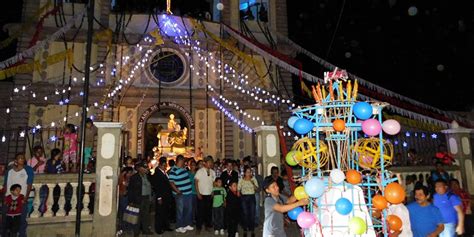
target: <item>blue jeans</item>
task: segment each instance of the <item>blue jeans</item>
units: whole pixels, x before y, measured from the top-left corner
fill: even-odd
[[[191,194],[192,202],[192,222],[194,225],[197,221],[197,195],[195,194]]]
[[[456,224],[452,223],[444,223],[444,230],[439,235],[439,237],[456,237],[456,231],[455,233],[456,228]]]
[[[27,221],[26,221],[28,214],[28,208],[26,204],[23,208],[21,216],[21,220],[19,234],[20,237],[26,237],[27,235]]]
[[[176,204],[176,228],[185,227],[189,225],[192,225],[192,196],[193,195],[190,194],[186,195],[179,195],[175,196]]]
[[[246,231],[254,231],[255,223],[255,211],[256,205],[255,196],[256,195],[253,194],[249,195],[242,195],[241,201],[242,203],[242,211],[243,215],[242,226],[245,232]]]

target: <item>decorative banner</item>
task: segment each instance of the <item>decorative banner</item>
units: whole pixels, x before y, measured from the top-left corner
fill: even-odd
[[[271,49],[266,49],[268,50],[262,49],[267,47],[261,44],[257,45],[257,43],[252,41],[233,29],[224,24],[222,26],[225,31],[229,33],[232,37],[236,38],[238,41],[257,53],[266,59],[271,61],[282,68],[294,74],[304,78],[313,82],[319,82],[317,81],[323,82],[323,79],[312,75],[302,71],[301,68],[301,64],[295,60],[288,57]],[[298,66],[300,68],[296,68],[294,65]]]
[[[59,5],[54,8],[41,17],[36,26],[36,30],[30,41],[28,48],[29,48],[35,45],[39,38],[41,31],[42,33],[44,21],[49,15],[55,14],[59,11],[60,7],[60,5]]]
[[[16,66],[5,69],[0,71],[0,80],[2,80],[20,73],[30,73],[34,71],[39,71],[41,68],[41,64],[39,60],[36,60],[36,61],[29,63]],[[66,59],[68,61],[68,65],[71,66],[72,64],[72,53],[73,53],[72,49],[68,49],[68,50],[55,54],[48,56],[46,60],[45,61],[48,66],[51,65],[55,64],[62,61]]]
[[[53,41],[54,41],[67,32],[74,24],[76,20],[80,18],[84,15],[85,11],[82,11],[82,12],[76,15],[64,26],[44,40],[37,43],[37,44],[30,48],[4,61],[0,62],[0,69],[3,69],[12,66],[17,63],[28,57],[33,57],[37,51],[38,50],[43,48],[48,44]]]
[[[19,30],[13,33],[9,32],[11,35],[10,37],[0,42],[0,49],[2,49],[6,47],[12,43],[16,38],[20,37],[22,33],[26,32],[43,13],[44,12],[51,6],[52,2],[51,0],[47,0],[49,1],[37,11],[33,16],[29,18],[25,24],[23,24]]]
[[[197,20],[191,19],[191,23],[193,24],[194,28],[208,35],[215,41],[220,45],[230,51],[243,60],[247,63],[250,64],[255,64],[256,66],[260,66],[260,62],[256,60],[247,54],[247,53],[243,52],[239,49],[233,45],[223,40],[218,36],[217,36],[203,27],[202,25],[197,22]]]
[[[430,123],[424,122],[417,120],[407,118],[402,116],[396,115],[389,115],[385,113],[384,112],[383,117],[386,119],[392,119],[396,120],[402,124],[415,128],[417,128],[425,131],[438,132],[444,129],[446,127],[437,125]]]

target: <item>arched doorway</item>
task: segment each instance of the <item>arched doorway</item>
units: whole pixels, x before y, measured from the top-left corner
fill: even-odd
[[[143,113],[140,117],[138,125],[138,150],[137,152],[139,156],[145,156],[147,153],[152,151],[153,147],[158,146],[163,153],[175,154],[189,153],[193,152],[194,147],[194,121],[190,113],[185,108],[178,104],[171,102],[161,102],[163,103],[153,105],[143,112]]]

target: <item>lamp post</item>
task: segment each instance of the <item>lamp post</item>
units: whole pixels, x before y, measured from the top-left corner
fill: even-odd
[[[81,127],[81,143],[80,145],[81,153],[79,165],[78,180],[78,188],[77,197],[78,203],[80,203],[81,198],[83,190],[83,180],[84,160],[85,140],[87,112],[89,91],[90,72],[91,58],[92,44],[93,28],[94,10],[95,0],[89,0],[87,9],[88,23],[88,27],[86,45],[85,75],[84,79],[83,92],[82,116]],[[81,218],[81,211],[77,210],[76,215],[75,232],[75,236],[80,236]],[[79,204],[78,204],[77,208],[79,208]]]

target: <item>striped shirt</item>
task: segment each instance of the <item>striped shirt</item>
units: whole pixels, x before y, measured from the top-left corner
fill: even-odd
[[[178,166],[174,166],[170,171],[169,174],[169,178],[170,182],[173,182],[176,186],[181,192],[181,193],[185,195],[193,193],[192,192],[192,183],[188,172],[186,169],[177,167]],[[173,190],[173,194],[175,194],[176,196],[176,194]]]

